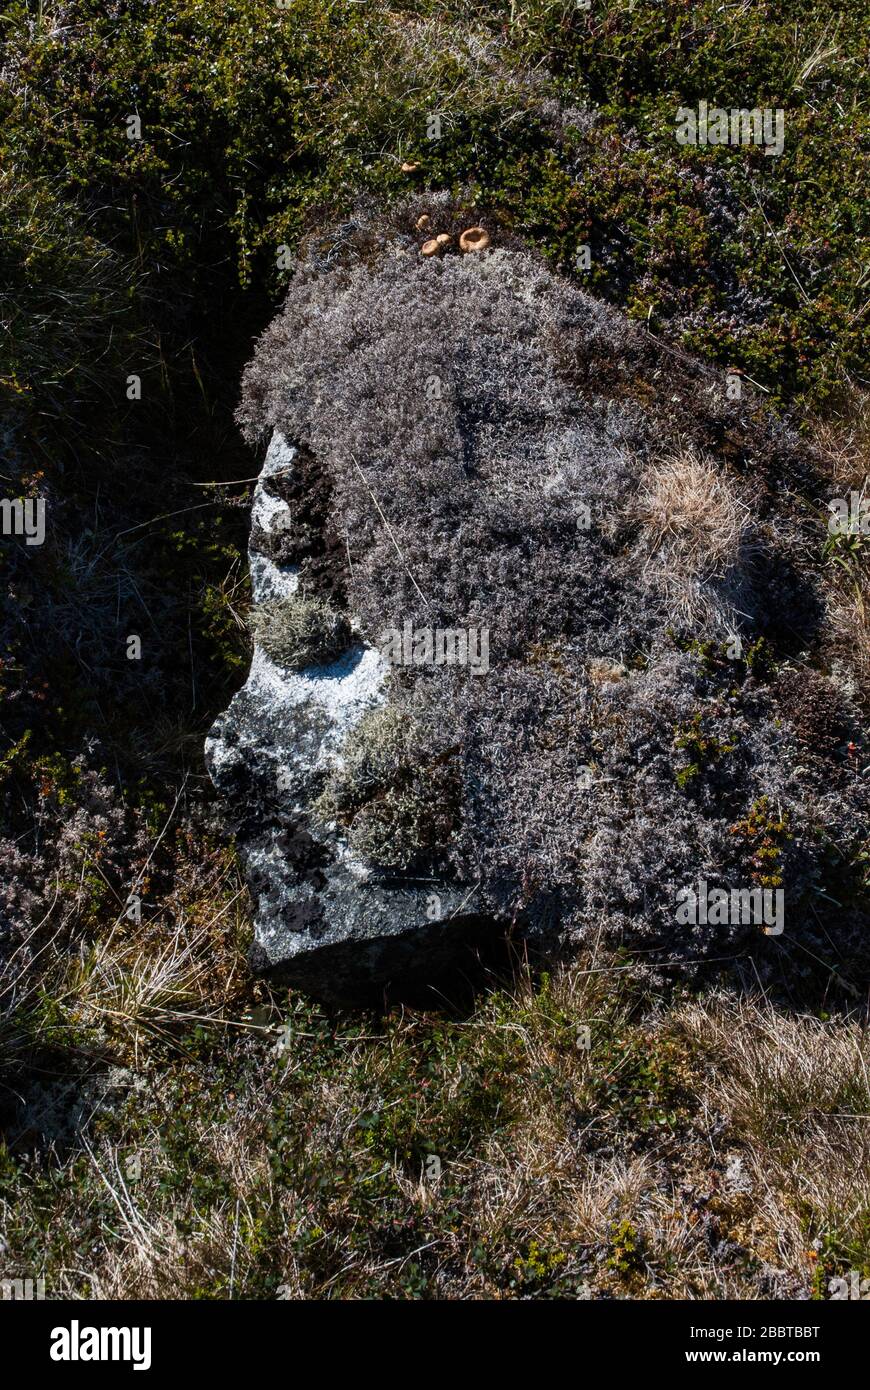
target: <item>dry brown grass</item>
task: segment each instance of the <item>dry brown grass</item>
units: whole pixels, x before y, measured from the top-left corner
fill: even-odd
[[[291,1007],[292,1037],[283,1043],[287,1012],[198,1059],[181,1054],[159,1065],[147,1028],[122,1118],[103,1106],[55,1178],[21,1180],[13,1220],[7,1212],[8,1274],[20,1273],[29,1231],[41,1231],[52,1295],[117,1298],[441,1296],[453,1299],[570,1296],[692,1299],[806,1297],[814,1282],[866,1260],[870,1162],[867,1035],[855,1021],[786,1014],[767,1001],[718,992],[677,1002],[649,989],[642,974],[599,953],[561,971],[544,987],[520,972],[512,989],[483,998],[469,1018],[447,1024],[436,1016],[401,1012],[386,1024],[347,1019],[337,1032],[300,1000]],[[190,971],[184,953],[157,954],[140,991],[158,1024]],[[95,970],[104,1016],[119,1007],[114,969]],[[426,1176],[422,1154],[439,1153],[441,1176]],[[408,1136],[427,1136],[414,1155],[404,1149]],[[582,1026],[590,1028],[591,1048],[576,1045]]]
[[[827,586],[825,623],[829,638],[828,647],[832,671],[866,704],[870,705],[870,572],[866,560],[861,568],[856,565],[848,573],[830,566]]]
[[[659,458],[647,469],[631,511],[642,527],[642,542],[649,554],[646,569],[648,582],[664,591],[675,608],[689,618],[699,618],[711,606],[703,587],[711,581],[724,578],[748,557],[749,508],[734,483],[713,460],[688,450]]]
[[[870,543],[866,543],[855,556],[849,556],[845,549],[831,556],[825,572],[827,650],[830,654],[832,671],[870,705],[870,570],[866,560],[870,555]],[[839,410],[829,410],[825,417],[810,420],[810,438],[820,454],[821,467],[827,475],[827,494],[816,500],[820,518],[820,549],[827,537],[828,503],[835,498],[848,498],[852,490],[866,497],[870,478],[870,392],[852,390]]]
[[[826,629],[832,665],[841,678],[856,683],[865,701],[870,703],[870,538],[861,538],[860,548],[850,554],[846,547],[832,556],[826,570]],[[848,498],[853,490],[866,499],[870,474],[870,394],[858,392],[851,400],[848,410],[814,422],[811,437],[822,456],[829,472],[829,494],[819,500],[821,521],[827,521],[826,504],[836,497]],[[827,537],[820,526],[820,546]]]
[[[706,1106],[724,1115],[739,1152],[758,1222],[774,1235],[777,1262],[798,1275],[814,1262],[808,1231],[820,1242],[847,1248],[865,1241],[870,1204],[870,1039],[864,1026],[852,1021],[823,1022],[812,1016],[788,1016],[767,1004],[722,996],[686,1007],[679,1015],[679,1025],[714,1058],[703,1089]]]
[[[870,472],[870,393],[856,390],[850,395],[848,407],[811,420],[811,441],[820,450],[830,469],[834,492],[846,492],[852,488],[862,489]]]

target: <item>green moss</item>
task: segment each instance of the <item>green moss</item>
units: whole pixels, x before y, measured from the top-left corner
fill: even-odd
[[[515,1259],[513,1266],[517,1284],[526,1296],[533,1294],[540,1295],[555,1284],[558,1288],[558,1280],[563,1267],[568,1258],[567,1251],[546,1247],[539,1239],[530,1241],[525,1251]]]
[[[769,682],[776,673],[777,667],[769,642],[764,637],[760,637],[749,646],[744,655],[743,660],[748,674],[758,681]]]
[[[784,847],[793,837],[788,828],[789,820],[787,813],[773,812],[768,796],[763,796],[754,802],[746,817],[732,825],[731,833],[745,841],[750,859],[752,880],[762,888],[779,888],[783,882],[781,863]]]
[[[645,1267],[645,1241],[629,1220],[623,1220],[614,1224],[611,1230],[611,1245],[607,1260],[607,1267],[619,1275],[627,1278],[641,1274]]]
[[[16,767],[23,759],[32,735],[32,730],[27,729],[20,738],[0,758],[0,783],[12,774]]]
[[[762,682],[769,682],[776,673],[777,667],[769,641],[764,637],[758,637],[745,648],[740,657],[733,655],[733,638],[718,640],[710,638],[702,639],[689,639],[681,637],[671,628],[667,635],[681,651],[690,652],[697,657],[701,671],[706,676],[725,677],[742,681],[748,676]]]
[[[425,747],[414,723],[394,707],[384,706],[367,713],[349,735],[342,749],[342,765],[333,772],[312,811],[323,822],[335,821],[346,829],[350,846],[379,867],[396,870],[415,868],[438,857],[446,850],[458,821],[459,788],[451,750],[439,753]]]
[[[674,746],[685,753],[688,760],[687,765],[676,772],[676,783],[682,789],[686,789],[706,771],[717,765],[726,754],[734,750],[736,744],[726,743],[713,734],[706,732],[703,726],[703,715],[698,711],[688,723],[680,727],[675,735]]]

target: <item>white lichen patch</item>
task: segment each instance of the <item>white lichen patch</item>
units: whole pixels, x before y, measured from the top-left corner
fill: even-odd
[[[346,736],[367,710],[384,701],[388,664],[376,649],[355,641],[336,661],[297,670],[286,669],[271,659],[261,645],[256,642],[246,684],[235,699],[255,714],[244,723],[239,741],[228,746],[220,733],[207,739],[207,752],[212,768],[218,773],[246,756],[245,749],[273,765],[275,782],[282,788],[304,796],[305,785],[335,763]],[[271,531],[290,522],[290,508],[282,500],[269,494],[263,486],[265,479],[292,468],[296,452],[279,433],[274,434],[252,500],[252,529]],[[296,567],[279,565],[254,549],[248,553],[254,602],[292,595],[300,584]],[[282,740],[279,731],[303,727],[308,731],[305,738]]]
[[[300,671],[288,671],[274,663],[259,646],[255,647],[246,689],[274,708],[310,705],[326,714],[329,721],[329,747],[340,743],[366,710],[384,701],[383,686],[389,667],[376,649],[356,644],[329,666],[306,668]]]
[[[277,431],[273,436],[253,496],[251,510],[252,532],[259,530],[271,535],[292,527],[291,509],[283,500],[266,491],[263,483],[271,477],[291,471],[297,451]],[[297,591],[299,584],[298,570],[296,566],[279,565],[267,556],[257,551],[249,550],[249,568],[254,602],[259,603],[274,598],[289,597]]]

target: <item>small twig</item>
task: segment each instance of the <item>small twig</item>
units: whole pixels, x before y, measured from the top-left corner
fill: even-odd
[[[262,473],[250,478],[241,480],[214,480],[207,482],[192,482],[188,484],[189,486],[200,487],[210,487],[214,486],[219,487],[241,485],[251,483],[255,483],[262,480]],[[268,479],[286,473],[292,473],[294,470],[290,467],[277,469],[267,475]]]
[[[156,516],[147,521],[117,533],[114,538],[115,540],[151,525],[155,522],[166,519],[210,506],[220,505],[220,501],[216,499],[199,504]]]
[[[413,585],[426,607],[431,609],[431,604],[425,596],[416,581],[400,548],[393,532],[377,498],[368,483],[355,457],[351,455],[352,461],[373,501],[383,522],[384,526]]]
[[[770,222],[759,198],[754,184],[750,178],[749,185],[768,228],[774,238],[778,251],[791,274],[806,303],[811,303],[810,299],[803,287],[781,245],[778,236]]]

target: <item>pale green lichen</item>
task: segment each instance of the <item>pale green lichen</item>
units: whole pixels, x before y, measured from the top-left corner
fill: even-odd
[[[252,635],[273,661],[286,668],[297,669],[316,664],[323,665],[337,658],[347,647],[351,638],[350,626],[346,617],[321,600],[292,595],[288,597],[267,600],[254,608],[249,620]]]
[[[314,818],[344,827],[350,847],[379,867],[404,871],[437,857],[447,848],[457,821],[458,782],[449,751],[438,753],[424,746],[419,728],[402,711],[388,705],[368,712],[348,736],[342,749],[342,765],[334,770],[313,808]]]

